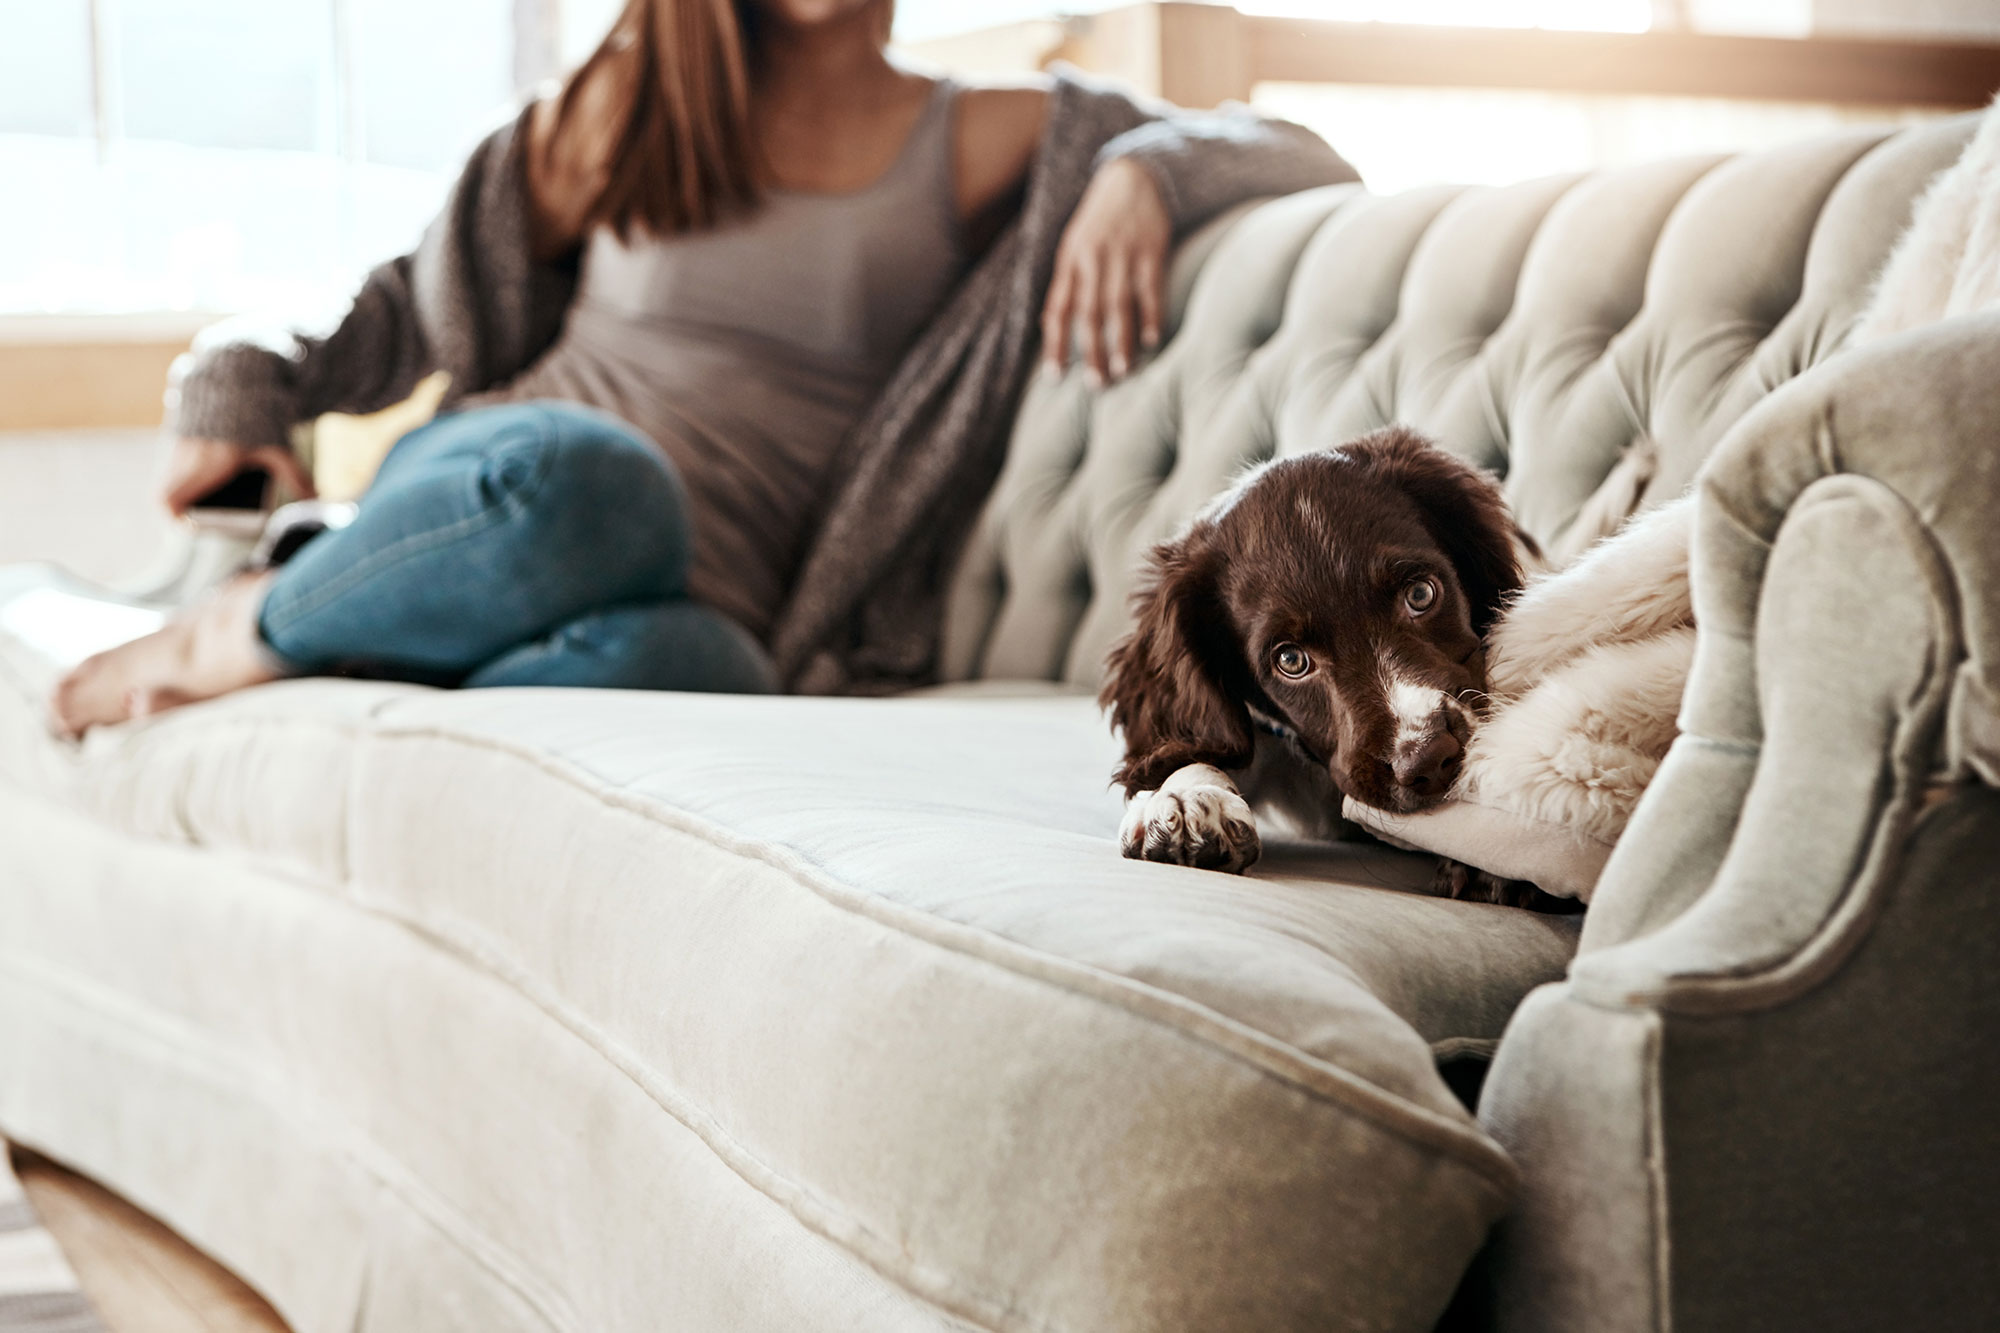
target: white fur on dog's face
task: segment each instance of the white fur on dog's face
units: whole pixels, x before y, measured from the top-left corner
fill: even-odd
[[[1381,808],[1408,811],[1445,798],[1466,727],[1454,700],[1484,690],[1482,635],[1520,578],[1513,529],[1493,479],[1408,431],[1392,428],[1327,451],[1289,458],[1254,469],[1205,509],[1187,533],[1156,548],[1134,631],[1111,652],[1103,696],[1127,742],[1117,779],[1131,793],[1158,789],[1170,774],[1191,763],[1207,762],[1234,771],[1254,755],[1251,710],[1276,720],[1344,793]],[[1384,665],[1427,694],[1404,689],[1400,706],[1391,706]]]
[[[1408,678],[1393,663],[1383,662],[1381,669],[1383,693],[1396,727],[1389,748],[1389,762],[1398,768],[1405,762],[1420,763],[1420,755],[1444,745],[1446,757],[1438,767],[1443,786],[1426,790],[1405,802],[1406,808],[1417,809],[1446,798],[1457,787],[1460,765],[1452,756],[1463,752],[1450,746],[1454,740],[1460,748],[1468,741],[1477,720],[1473,710],[1461,699],[1441,688]]]
[[[1420,741],[1444,723],[1440,715],[1447,706],[1447,697],[1443,690],[1402,679],[1390,672],[1387,676],[1387,698],[1397,725],[1395,743],[1397,747]]]

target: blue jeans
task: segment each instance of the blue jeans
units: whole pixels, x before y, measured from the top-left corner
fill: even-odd
[[[348,672],[425,683],[478,687],[522,685],[768,693],[776,684],[763,648],[736,622],[686,597],[690,529],[683,490],[670,465],[650,442],[609,416],[569,404],[537,402],[472,410],[442,417],[400,439],[385,461],[350,527],[314,539],[276,574],[259,617],[261,637],[285,668],[300,674]]]

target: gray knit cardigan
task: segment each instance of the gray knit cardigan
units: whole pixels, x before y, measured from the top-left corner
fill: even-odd
[[[836,457],[825,504],[770,642],[782,677],[797,691],[881,693],[925,683],[935,676],[943,592],[955,557],[1001,465],[1013,411],[1039,352],[1039,313],[1063,229],[1100,161],[1130,156],[1150,169],[1178,233],[1245,199],[1356,179],[1354,170],[1313,133],[1239,108],[1195,114],[1150,104],[1061,71],[1019,211],[911,349]],[[206,340],[177,371],[169,396],[169,422],[178,433],[258,445],[286,442],[291,425],[329,411],[371,412],[407,397],[422,376],[441,368],[453,377],[445,406],[513,379],[555,341],[576,288],[577,259],[537,264],[530,251],[522,153],[525,113],[480,144],[417,249],[372,271],[345,317],[325,336],[246,337],[237,331]]]

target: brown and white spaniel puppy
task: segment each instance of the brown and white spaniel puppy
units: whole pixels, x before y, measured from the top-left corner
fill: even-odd
[[[1485,474],[1406,429],[1390,427],[1330,450],[1277,461],[1255,470],[1202,511],[1184,534],[1154,548],[1133,631],[1112,650],[1101,698],[1125,739],[1126,755],[1114,778],[1129,793],[1120,842],[1127,856],[1241,873],[1261,852],[1252,803],[1285,815],[1306,836],[1336,836],[1341,796],[1404,815],[1438,805],[1453,789],[1486,687],[1483,638],[1523,579],[1517,533],[1498,488]],[[1526,902],[1527,891],[1456,868],[1443,876],[1448,891],[1458,895]]]

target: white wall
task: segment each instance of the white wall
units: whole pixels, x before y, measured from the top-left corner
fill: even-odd
[[[173,524],[157,499],[161,451],[158,432],[151,430],[94,430],[14,433],[0,432],[0,566],[27,561],[52,561],[91,581],[116,585],[140,578],[151,569],[169,539]]]

